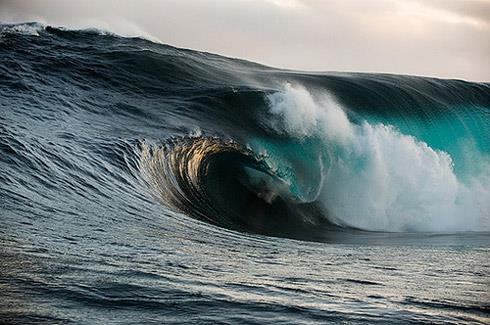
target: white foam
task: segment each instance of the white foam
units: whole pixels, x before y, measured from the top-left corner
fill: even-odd
[[[314,136],[323,138],[326,147],[319,149],[331,151],[331,165],[324,176],[323,188],[319,200],[328,210],[329,218],[338,223],[368,230],[393,231],[473,231],[490,230],[490,168],[479,168],[487,174],[475,176],[465,184],[460,181],[454,171],[452,158],[445,152],[434,150],[425,143],[400,132],[392,126],[381,124],[372,125],[366,122],[359,125],[350,122],[341,106],[328,94],[313,94],[302,86],[286,84],[281,92],[274,93],[268,97],[272,116],[270,126],[279,133],[299,138]]]
[[[101,35],[114,35],[124,37],[135,37],[147,40],[156,43],[164,44],[163,42],[158,38],[142,29],[137,25],[125,20],[117,19],[111,20],[111,23],[103,21],[88,19],[70,23],[65,23],[49,22],[39,19],[37,20],[41,22],[33,23],[17,23],[3,27],[1,33],[14,33],[33,36],[39,36],[39,32],[43,30],[48,26],[52,26],[61,30],[78,31],[87,31],[100,34]]]
[[[325,135],[336,140],[345,141],[352,135],[352,127],[341,107],[334,100],[329,94],[321,94],[319,98],[315,98],[302,86],[285,83],[283,92],[277,92],[268,96],[270,112],[278,118],[270,120],[271,126],[280,133],[285,133],[297,137],[306,137],[318,133]],[[325,108],[319,110],[319,106]]]
[[[41,32],[44,28],[44,26],[40,24],[27,23],[25,24],[21,24],[6,26],[2,26],[2,28],[0,32],[0,34],[17,34],[33,36],[39,36],[39,32]]]

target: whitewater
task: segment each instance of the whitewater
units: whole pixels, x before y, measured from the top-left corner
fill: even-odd
[[[489,323],[488,299],[490,230],[490,84],[402,75],[328,72],[315,73],[279,69],[203,52],[177,48],[136,37],[124,37],[95,29],[73,30],[34,23],[0,25],[0,285],[2,293],[0,316],[1,323],[258,323]]]

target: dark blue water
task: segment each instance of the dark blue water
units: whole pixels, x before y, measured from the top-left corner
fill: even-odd
[[[94,30],[75,31],[34,24],[2,25],[0,31],[0,323],[211,323],[263,323],[488,323],[490,319],[490,84],[406,76],[372,74],[308,73],[281,70],[206,53],[179,49],[137,38],[125,38]]]

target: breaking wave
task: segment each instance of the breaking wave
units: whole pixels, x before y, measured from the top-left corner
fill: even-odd
[[[73,31],[36,24],[2,25],[1,44],[2,102],[8,110],[1,119],[6,157],[14,152],[22,156],[25,148],[15,143],[24,143],[22,127],[14,125],[28,106],[31,126],[46,129],[45,121],[63,121],[63,129],[57,124],[50,125],[47,147],[51,147],[51,155],[41,155],[38,163],[56,166],[57,178],[71,176],[70,168],[103,169],[91,184],[78,183],[74,191],[92,190],[97,197],[101,185],[111,182],[103,170],[117,169],[135,182],[114,183],[124,194],[142,190],[147,197],[162,204],[162,212],[175,211],[218,226],[239,231],[310,240],[322,240],[333,232],[361,230],[396,232],[490,231],[490,139],[490,92],[488,84],[428,78],[377,74],[305,73],[276,69],[212,54],[180,49],[138,38],[126,38],[96,30]],[[5,157],[3,170],[15,170],[16,162]],[[8,179],[13,192],[19,182]],[[32,175],[34,184],[40,175]],[[52,191],[66,191],[61,186]],[[55,161],[70,161],[64,165]]]

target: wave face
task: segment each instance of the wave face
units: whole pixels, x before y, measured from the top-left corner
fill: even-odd
[[[232,240],[258,251],[270,246],[301,250],[300,245],[254,234],[340,244],[348,238],[356,243],[396,236],[415,242],[438,233],[478,232],[474,236],[488,239],[490,221],[490,84],[385,74],[311,73],[276,69],[240,60],[153,43],[139,38],[126,38],[95,30],[74,31],[32,23],[0,26],[0,180],[2,215],[1,240],[10,251],[29,252],[25,262],[36,266],[43,257],[64,276],[44,287],[34,276],[22,280],[29,289],[43,287],[54,297],[69,296],[85,304],[132,304],[170,308],[165,302],[157,301],[145,283],[163,275],[147,269],[143,275],[134,273],[145,264],[132,265],[131,279],[141,279],[131,289],[135,296],[125,298],[123,289],[114,283],[105,288],[69,284],[70,278],[54,260],[66,255],[84,265],[83,256],[121,256],[135,256],[152,252],[157,238],[168,238],[158,254],[181,256],[172,265],[185,265],[178,243],[189,240],[193,258],[210,254],[198,251],[195,241],[200,240],[222,254],[230,252]],[[463,307],[443,299],[433,303],[420,291],[421,297],[389,302],[399,307],[405,303],[426,310],[446,306],[443,314],[454,309],[452,321],[463,314],[477,321],[489,309],[470,299]],[[16,289],[11,289],[18,276],[16,254],[4,254],[5,273],[14,281],[5,281],[11,309],[1,315],[16,320]],[[64,312],[28,315],[24,321],[61,322],[92,316]],[[342,312],[343,305],[329,305],[327,310],[338,310],[330,321],[376,321],[369,313],[351,318]],[[319,305],[307,299],[309,306],[287,305],[285,317],[293,317],[299,309],[318,321],[328,320],[311,315]],[[196,298],[194,279],[179,283],[187,289],[189,314]],[[236,300],[227,307],[254,313],[243,296],[231,294]],[[360,286],[383,285],[357,276],[340,283]],[[82,273],[89,278],[92,271],[101,277],[104,271],[100,264],[89,264]],[[311,245],[310,249],[339,260],[338,253]],[[112,276],[128,276],[119,267],[107,264]],[[422,310],[415,317],[411,310],[405,320],[423,321]],[[185,293],[175,288],[164,294],[179,296]],[[284,311],[280,299],[268,306]],[[152,290],[161,290],[159,279]],[[293,268],[306,262],[290,263]],[[428,321],[438,312],[431,310]],[[160,265],[163,271],[174,267]],[[375,249],[364,254],[379,254]],[[351,298],[338,296],[340,302]]]
[[[61,114],[90,124],[80,126],[88,139],[94,137],[90,130],[122,140],[132,149],[125,157],[138,166],[126,176],[136,178],[166,207],[227,228],[295,238],[294,232],[280,230],[279,224],[291,225],[301,233],[301,238],[317,238],[318,227],[330,230],[332,226],[381,231],[488,231],[490,227],[490,153],[489,86],[455,80],[441,80],[406,76],[359,74],[310,74],[278,70],[247,62],[155,44],[141,39],[127,39],[95,31],[71,31],[29,24],[4,26],[2,30],[4,104],[8,110],[4,125],[15,122],[14,108],[25,109],[26,105],[44,111],[44,118],[58,119]],[[6,150],[20,150],[7,143]],[[71,135],[78,138],[82,135],[78,132]]]

